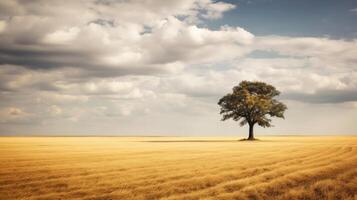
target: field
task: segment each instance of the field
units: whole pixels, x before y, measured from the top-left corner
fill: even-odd
[[[0,199],[159,199],[297,199],[357,199],[357,137],[323,137],[261,137],[260,141],[248,142],[226,137],[208,137],[204,138],[184,137],[0,137]]]

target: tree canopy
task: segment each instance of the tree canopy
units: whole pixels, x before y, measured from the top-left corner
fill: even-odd
[[[267,84],[263,82],[255,81],[243,81],[237,86],[233,87],[233,92],[226,95],[221,98],[218,103],[221,107],[220,114],[224,115],[223,116],[222,120],[232,119],[236,121],[240,121],[240,125],[243,126],[248,123],[250,127],[249,135],[249,139],[254,139],[253,132],[253,126],[256,124],[263,127],[271,127],[271,119],[268,117],[273,117],[284,118],[284,111],[288,108],[284,104],[273,98],[281,94],[274,86]]]

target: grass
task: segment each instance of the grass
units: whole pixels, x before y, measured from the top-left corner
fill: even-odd
[[[240,141],[236,138],[220,137],[100,137],[0,137],[0,199],[162,199],[268,199],[357,199],[357,137],[340,137],[261,137],[259,141],[252,142],[246,141]]]

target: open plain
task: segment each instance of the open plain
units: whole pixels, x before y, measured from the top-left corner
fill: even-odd
[[[357,137],[340,136],[302,137],[260,137],[259,141],[240,141],[236,138],[228,137],[0,137],[0,199],[141,199],[326,199],[357,199]]]

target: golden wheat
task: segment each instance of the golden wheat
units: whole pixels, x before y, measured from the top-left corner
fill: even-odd
[[[225,137],[189,137],[28,137],[0,137],[0,199],[171,199],[316,199],[357,199],[357,137],[325,137],[262,137],[260,141],[248,142]]]

